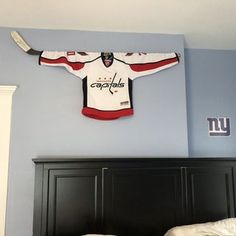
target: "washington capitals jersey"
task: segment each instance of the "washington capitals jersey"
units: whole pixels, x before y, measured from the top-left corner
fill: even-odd
[[[139,77],[151,74],[170,67],[177,64],[179,60],[177,53],[120,53],[78,52],[72,51],[68,52],[64,51],[43,51],[40,56],[39,61],[40,65],[57,66],[61,66],[66,68],[69,72],[82,79],[83,93],[83,105],[82,114],[89,117],[102,120],[110,120],[119,118],[123,116],[128,116],[133,114],[132,89],[133,80]]]

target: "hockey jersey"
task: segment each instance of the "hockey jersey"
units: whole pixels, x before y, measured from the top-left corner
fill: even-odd
[[[143,76],[151,74],[170,67],[177,64],[179,61],[179,56],[175,53],[105,53],[93,52],[59,51],[43,51],[39,58],[39,64],[50,66],[61,66],[66,68],[69,72],[82,79],[83,93],[83,105],[82,114],[89,117],[102,120],[110,120],[133,114],[132,89],[132,84],[134,79]]]

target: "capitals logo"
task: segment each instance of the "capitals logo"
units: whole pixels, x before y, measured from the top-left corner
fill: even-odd
[[[111,78],[107,79],[105,77],[103,81],[102,78],[99,78],[97,82],[95,83],[93,83],[89,86],[92,88],[96,88],[101,90],[106,89],[108,89],[111,94],[114,94],[114,92],[118,92],[118,90],[115,90],[113,91],[114,88],[123,88],[125,84],[126,83],[122,83],[122,78],[120,78],[118,82],[115,82],[115,80],[117,73],[115,73],[113,77],[114,78]]]

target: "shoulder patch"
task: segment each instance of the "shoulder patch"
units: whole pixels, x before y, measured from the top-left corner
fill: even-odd
[[[124,56],[129,56],[133,55],[133,53],[128,53]]]
[[[67,54],[67,56],[70,56],[75,55],[75,51],[68,51]]]
[[[76,52],[80,55],[82,56],[86,56],[89,55],[85,52]]]

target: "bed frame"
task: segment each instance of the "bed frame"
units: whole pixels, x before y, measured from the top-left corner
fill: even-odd
[[[68,157],[60,158],[45,157],[32,160],[35,164],[35,182],[34,223],[33,236],[78,236],[89,233],[114,234],[120,236],[162,236],[171,227],[178,225],[213,221],[236,216],[236,159],[230,158],[134,158],[74,158]]]

